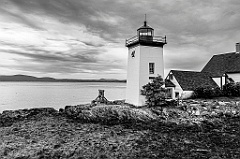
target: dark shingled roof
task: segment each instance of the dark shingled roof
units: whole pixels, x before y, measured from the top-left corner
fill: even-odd
[[[148,25],[147,26],[147,21],[144,21],[144,25],[142,26],[138,29],[136,30],[138,31],[142,29],[148,29],[155,30],[153,28]]]
[[[205,72],[201,72],[187,71],[171,70],[172,73],[176,79],[183,90],[193,90],[198,87],[201,86],[209,86],[214,88],[219,86],[213,81],[213,80],[210,76],[210,74]]]
[[[213,56],[203,69],[202,72],[210,72],[212,77],[216,77],[221,76],[226,73],[240,72],[240,53],[238,53],[232,52],[234,53],[230,53],[215,55]]]

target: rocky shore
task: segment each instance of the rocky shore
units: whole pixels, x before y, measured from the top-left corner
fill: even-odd
[[[177,105],[162,107],[146,108],[148,107],[136,108],[120,102],[107,105],[97,104],[99,105],[86,105],[70,106],[57,110],[50,108],[42,108],[26,109],[11,111],[3,111],[0,115],[0,157],[8,159],[13,158],[19,159],[58,158],[129,158],[207,158],[215,159],[232,158],[240,158],[240,101],[199,100],[182,101]]]

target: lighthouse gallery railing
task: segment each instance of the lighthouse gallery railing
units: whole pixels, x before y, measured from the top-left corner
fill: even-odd
[[[137,35],[131,38],[127,39],[125,45],[127,46],[131,44],[135,43],[139,41],[139,42],[143,41],[144,42],[158,42],[167,44],[166,43],[166,36],[162,37],[164,36],[152,36],[154,37],[150,36],[149,37],[147,36],[139,36]]]

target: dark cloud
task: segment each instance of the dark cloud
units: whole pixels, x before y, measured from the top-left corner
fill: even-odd
[[[1,8],[0,7],[1,13],[7,14],[6,15],[14,18],[21,23],[27,26],[28,27],[39,30],[45,30],[45,29],[39,26],[34,22],[30,19],[23,15],[19,15],[18,13],[14,13],[5,9]],[[7,27],[6,29],[8,29]]]
[[[35,14],[42,14],[54,17],[63,22],[68,23],[84,24],[88,28],[90,32],[95,32],[105,39],[110,40],[114,40],[114,38],[126,38],[135,32],[137,28],[141,25],[144,18],[144,14],[147,13],[149,23],[153,24],[157,32],[169,34],[169,36],[174,35],[189,34],[199,36],[210,34],[217,29],[222,31],[240,26],[239,19],[240,12],[238,7],[240,3],[236,0],[227,1],[219,1],[217,4],[214,0],[192,1],[174,1],[164,2],[140,0],[136,2],[135,0],[121,1],[114,1],[110,0],[100,1],[90,0],[86,1],[70,0],[32,0],[31,2],[28,0],[10,0],[24,12]],[[116,24],[111,21],[115,20]]]
[[[87,50],[80,52],[69,51],[72,53],[60,52],[54,52],[33,48],[29,47],[24,49],[26,50],[24,51],[8,50],[4,50],[0,49],[0,53],[2,51],[6,53],[17,55],[18,55],[25,58],[20,60],[17,58],[13,58],[13,60],[17,63],[9,67],[13,67],[18,70],[23,70],[33,72],[35,71],[43,73],[89,73],[93,72],[94,74],[98,74],[98,72],[100,72],[108,74],[107,70],[108,71],[113,68],[117,68],[122,69],[122,65],[121,67],[117,62],[110,63],[112,62],[107,63],[97,57],[100,53],[98,50]]]
[[[30,14],[45,15],[53,17],[62,22],[67,23],[81,24],[85,25],[89,32],[98,33],[100,37],[104,38],[108,41],[116,41],[119,36],[122,37],[122,34],[118,32],[129,33],[127,28],[132,28],[130,27],[126,27],[130,24],[125,20],[125,16],[121,14],[127,6],[125,4],[121,4],[117,2],[107,1],[83,1],[73,0],[69,1],[63,0],[48,0],[44,1],[40,0],[35,0],[31,1],[25,0],[11,0],[12,3],[20,9],[23,13]],[[120,20],[118,24],[119,18]]]
[[[94,54],[98,54],[96,50],[94,52],[90,50],[88,51],[84,51],[88,53],[81,54],[79,53],[69,54],[58,52],[53,52],[39,49],[33,48],[29,49],[29,48],[24,49],[35,53],[29,53],[29,51],[23,52],[25,51],[7,50],[0,50],[1,51],[7,52],[11,54],[14,54],[29,58],[32,60],[30,61],[41,62],[77,62],[88,63],[88,64],[97,62],[97,60],[94,56]]]
[[[165,54],[165,63],[166,69],[192,69],[196,70],[201,69],[213,54],[233,51],[235,43],[239,41],[240,31],[239,32],[240,24],[240,0],[220,0],[216,2],[215,0],[167,0],[169,1],[147,0],[103,0],[99,1],[93,0],[30,0],[4,0],[0,2],[0,12],[5,14],[6,16],[13,17],[23,24],[34,29],[41,30],[48,30],[43,20],[40,25],[35,19],[31,19],[32,15],[39,17],[49,17],[57,21],[62,24],[71,25],[81,28],[85,27],[84,33],[100,37],[98,41],[86,37],[85,39],[75,38],[48,38],[47,40],[58,43],[61,42],[67,45],[69,50],[65,51],[51,51],[44,49],[39,49],[40,46],[33,46],[31,45],[23,47],[25,52],[19,51],[11,53],[20,55],[30,59],[35,62],[40,62],[47,65],[41,71],[58,71],[61,67],[61,71],[80,72],[92,71],[96,73],[102,70],[109,71],[113,68],[123,69],[125,66],[120,65],[121,62],[112,62],[116,59],[104,59],[100,58],[106,51],[107,45],[112,45],[123,48],[125,39],[136,35],[136,30],[143,24],[144,14],[147,14],[147,23],[155,29],[155,35],[167,35],[167,39],[168,43],[163,50],[169,54]],[[14,44],[9,45],[20,49],[24,46],[14,46]],[[86,48],[79,48],[79,45]],[[50,65],[51,62],[55,64]]]
[[[88,46],[95,47],[101,47],[106,45],[102,43],[96,44],[98,43],[90,42],[85,40],[84,42],[84,40],[74,39],[68,39],[74,42],[76,42],[76,44],[79,42],[84,44]]]

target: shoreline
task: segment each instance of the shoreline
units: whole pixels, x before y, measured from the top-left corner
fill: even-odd
[[[110,79],[104,79],[106,78],[98,79],[59,79],[48,77],[40,77],[42,78],[32,76],[22,75],[14,75],[8,76],[0,75],[0,82],[122,82],[126,83],[126,80]]]
[[[141,107],[138,107],[124,103],[124,100],[118,100],[110,102],[107,104],[82,104],[74,106],[70,106],[68,105],[63,108],[56,109],[52,107],[27,108],[23,109],[11,110],[4,110],[0,113],[0,117],[2,124],[4,118],[17,120],[26,119],[33,116],[37,114],[47,114],[65,117],[83,121],[90,120],[85,122],[96,122],[108,124],[107,123],[112,120],[120,124],[126,120],[138,122],[142,122],[144,120],[146,123],[155,121],[168,120],[170,114],[175,112],[175,116],[170,117],[178,122],[179,122],[177,118],[180,114],[185,119],[191,120],[191,118],[201,118],[201,120],[211,118],[219,118],[228,116],[233,117],[240,117],[240,102],[238,99],[235,101],[227,101],[205,100],[199,99],[197,100],[184,100],[177,106],[170,102],[168,106],[149,107],[145,106]]]

